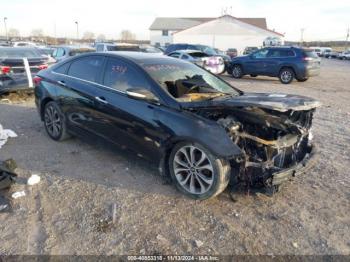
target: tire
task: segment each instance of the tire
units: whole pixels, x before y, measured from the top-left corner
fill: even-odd
[[[66,123],[64,115],[60,109],[56,102],[52,101],[45,105],[44,112],[44,121],[45,129],[50,138],[56,141],[62,141],[68,139],[70,136],[67,131]]]
[[[282,68],[280,71],[279,76],[279,80],[280,78],[281,83],[285,84],[289,84],[293,81],[294,77],[294,71],[290,68]]]
[[[243,71],[241,66],[239,65],[233,65],[232,70],[232,74],[233,78],[240,79],[238,78],[242,78],[243,74]]]
[[[304,82],[308,80],[307,76],[306,78],[298,79],[296,80],[299,82]]]
[[[205,200],[216,196],[225,190],[229,182],[231,169],[230,165],[226,160],[218,158],[205,148],[196,143],[186,142],[182,142],[174,146],[169,157],[169,171],[171,178],[178,190],[188,197],[198,200]]]
[[[249,75],[252,77],[257,77],[257,75],[253,74]]]

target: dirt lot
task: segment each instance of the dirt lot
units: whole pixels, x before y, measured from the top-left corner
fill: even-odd
[[[278,79],[261,77],[236,80],[224,77],[244,91],[281,92],[310,96],[319,99],[324,104],[315,115],[313,133],[320,150],[320,159],[317,166],[307,174],[286,185],[281,192],[270,197],[257,193],[247,194],[243,191],[232,188],[227,190],[217,198],[202,202],[191,200],[181,195],[164,178],[159,176],[157,169],[138,157],[116,149],[108,148],[100,143],[89,143],[76,139],[61,143],[56,143],[48,138],[39,119],[32,99],[9,103],[4,100],[0,105],[0,122],[4,127],[14,130],[20,137],[10,140],[0,151],[0,159],[13,158],[18,162],[20,177],[27,177],[33,173],[41,174],[42,180],[40,184],[30,187],[17,183],[8,194],[20,190],[26,190],[27,196],[12,201],[12,210],[0,214],[0,255],[11,254],[214,254],[350,254],[350,177],[348,172],[350,164],[350,61],[323,60],[322,75],[303,83],[295,82],[288,86],[280,84]],[[116,205],[116,220],[112,223],[112,206]],[[235,200],[230,197],[231,189]]]

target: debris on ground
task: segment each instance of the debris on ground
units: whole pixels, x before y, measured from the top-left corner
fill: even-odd
[[[22,103],[33,99],[33,92],[31,91],[16,91],[18,92],[13,92],[6,94],[1,95],[0,98],[0,102],[3,103],[11,104],[16,103]]]
[[[12,198],[16,199],[22,197],[24,197],[26,195],[25,191],[17,191],[19,192],[15,192],[12,194]]]
[[[199,240],[195,240],[195,244],[197,248],[198,246],[198,248],[202,246],[204,243],[203,242]]]
[[[6,189],[10,187],[15,181],[16,174],[14,171],[17,166],[14,160],[12,159],[11,159],[1,162],[0,160],[0,189]]]
[[[40,177],[40,176],[36,174],[32,174],[31,177],[30,176],[27,182],[28,185],[32,185],[31,186],[39,183],[41,178]]]
[[[8,139],[8,138],[12,138],[17,137],[17,134],[13,131],[9,129],[3,129],[2,125],[0,123],[0,150],[2,146],[5,145]]]

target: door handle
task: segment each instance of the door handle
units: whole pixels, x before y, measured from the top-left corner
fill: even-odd
[[[108,104],[108,103],[105,99],[104,97],[95,97],[95,99],[99,102],[104,104]]]
[[[58,84],[62,86],[66,87],[66,85],[64,81],[57,81]]]

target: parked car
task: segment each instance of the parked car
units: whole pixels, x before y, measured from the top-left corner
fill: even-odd
[[[250,75],[253,77],[260,75],[275,77],[279,77],[280,81],[284,84],[288,84],[292,82],[295,77],[300,82],[307,81],[309,77],[318,75],[320,72],[320,59],[312,49],[308,49],[291,47],[268,47],[259,50],[247,56],[236,57],[232,59],[231,66],[228,71],[235,78],[240,78],[245,75]]]
[[[342,52],[341,52],[338,57],[340,59],[345,60],[350,59],[350,50]]]
[[[331,49],[327,49],[323,51],[325,52],[322,53],[322,57],[329,58],[331,57],[332,50]]]
[[[163,54],[162,50],[156,47],[149,45],[141,45],[125,43],[115,43],[117,44],[111,43],[97,43],[96,46],[96,51],[99,52],[119,51],[130,51],[141,52],[159,54]]]
[[[36,48],[24,48],[2,47],[0,50],[0,94],[6,93],[12,91],[17,91],[21,89],[27,89],[35,87],[31,79],[41,70],[47,68],[47,64],[48,58],[41,55]],[[29,66],[30,73],[28,75],[27,73],[23,58],[27,58]]]
[[[111,52],[105,53],[86,54],[68,59],[38,73],[36,78],[35,101],[40,116],[49,137],[57,141],[66,140],[70,135],[90,137],[94,140],[96,136],[106,139],[111,143],[128,148],[141,156],[157,163],[160,172],[171,177],[174,183],[181,192],[195,199],[206,199],[216,196],[224,190],[230,179],[246,182],[249,185],[263,185],[274,188],[296,175],[300,174],[313,163],[313,157],[316,153],[310,132],[312,116],[319,102],[313,99],[296,95],[253,93],[244,93],[211,73],[191,63],[165,56],[134,52]]]
[[[56,46],[52,54],[52,56],[57,62],[68,58],[72,56],[80,55],[84,53],[95,52],[95,49],[90,47],[78,46]]]
[[[184,44],[178,43],[180,44],[171,44],[168,46],[167,47],[164,53],[167,55],[175,51],[180,50],[197,50],[202,52],[208,55],[209,56],[220,56],[223,58],[225,65],[225,70],[223,73],[227,70],[227,68],[229,65],[231,58],[227,55],[218,54],[212,47],[204,45],[198,44]]]
[[[248,55],[258,50],[260,48],[256,47],[246,47],[243,52],[243,55]]]
[[[221,56],[210,56],[203,52],[196,50],[179,50],[169,54],[168,56],[181,59],[184,60],[194,63],[204,68],[214,74],[222,74],[225,70],[225,66],[224,61]]]
[[[237,49],[235,48],[230,48],[226,51],[226,55],[228,55],[232,60],[232,58],[237,56],[238,54]]]
[[[333,51],[325,53],[324,57],[327,58],[338,58],[339,56],[339,52],[335,51]]]
[[[321,52],[322,52],[321,48],[317,47],[310,47],[310,49],[311,49],[319,56],[321,56]]]

